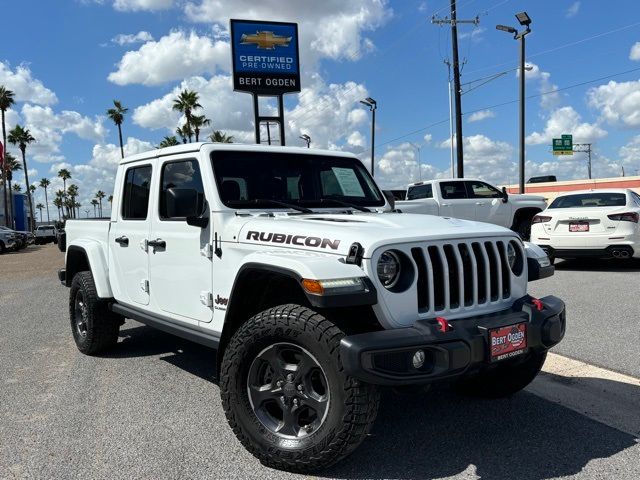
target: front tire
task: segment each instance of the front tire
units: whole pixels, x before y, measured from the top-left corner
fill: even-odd
[[[496,366],[496,368],[475,376],[463,379],[454,384],[454,389],[459,393],[470,396],[496,399],[510,396],[518,392],[527,386],[533,381],[540,371],[546,359],[547,352],[538,353],[530,353],[528,357],[518,362],[514,362]]]
[[[529,241],[531,234],[532,218],[523,218],[518,221],[516,225],[514,230],[520,237],[524,241]]]
[[[71,327],[75,343],[79,351],[88,355],[94,355],[115,346],[117,342],[121,318],[109,310],[106,302],[99,299],[91,272],[85,271],[78,273],[74,276],[70,290],[69,310]]]
[[[310,309],[296,305],[282,305],[262,312],[249,319],[232,337],[225,351],[221,367],[220,386],[223,407],[228,421],[235,434],[246,449],[267,466],[288,471],[307,472],[326,468],[352,453],[369,433],[378,411],[379,395],[375,387],[345,375],[340,359],[340,341],[345,335],[335,324]]]

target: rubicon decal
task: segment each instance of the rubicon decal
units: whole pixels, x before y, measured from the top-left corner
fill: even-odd
[[[290,235],[278,233],[266,232],[248,231],[246,239],[249,240],[279,244],[303,246],[321,248],[329,248],[337,251],[341,240],[333,240],[325,238],[301,235]]]

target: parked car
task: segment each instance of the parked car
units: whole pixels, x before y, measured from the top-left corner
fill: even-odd
[[[444,180],[435,180],[413,183],[408,186],[406,200],[395,202],[395,207],[405,213],[416,213],[434,215],[486,222],[509,228],[517,233],[525,240],[529,240],[531,221],[534,215],[546,208],[546,202],[544,197],[533,195],[508,194],[505,188],[501,190],[486,182],[476,179],[448,179]]]
[[[640,258],[640,229],[639,225],[640,207],[640,195],[629,189],[604,189],[571,192],[560,195],[554,199],[547,209],[534,217],[531,233],[531,241],[545,250],[552,261],[556,258],[596,257],[601,258]]]
[[[20,250],[27,247],[30,244],[34,243],[34,236],[31,232],[23,231],[17,231],[9,228],[5,226],[0,226],[0,230],[11,232],[15,234],[15,244],[13,248],[15,250]]]
[[[110,220],[68,220],[65,266],[57,276],[69,290],[71,334],[80,353],[95,355],[115,347],[122,322],[129,318],[217,349],[216,363],[223,409],[230,426],[246,449],[270,467],[302,472],[326,468],[350,454],[368,436],[378,411],[380,386],[405,386],[452,382],[462,393],[500,398],[525,388],[539,373],[548,350],[563,339],[566,320],[564,303],[553,295],[538,299],[528,295],[528,282],[554,274],[542,249],[524,242],[512,231],[496,225],[427,215],[395,213],[360,160],[349,153],[301,148],[192,143],[126,157],[118,165]]]
[[[18,236],[17,234],[9,229],[0,229],[0,254],[4,253],[8,250],[14,249],[16,245]]]
[[[35,233],[35,244],[46,244],[50,242],[57,243],[57,233],[56,229],[54,225],[41,225],[36,228]]]
[[[546,175],[544,176],[537,176],[529,178],[527,182],[528,184],[535,183],[539,183],[554,182],[558,181],[555,175]]]

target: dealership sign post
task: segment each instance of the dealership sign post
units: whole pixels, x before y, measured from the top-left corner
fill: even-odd
[[[269,129],[269,122],[278,122],[280,129],[280,143],[285,146],[283,95],[287,93],[300,92],[300,74],[297,23],[288,23],[231,19],[230,25],[233,71],[234,90],[253,94],[256,143],[261,143],[260,134],[260,124],[266,121]],[[278,97],[278,116],[260,116],[258,101],[259,96]]]

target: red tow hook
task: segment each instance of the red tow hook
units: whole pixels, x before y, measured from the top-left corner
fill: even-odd
[[[452,330],[452,327],[444,317],[436,317],[436,319],[435,319],[438,324],[438,329],[439,331],[444,333],[449,331]]]
[[[535,306],[538,311],[542,311],[544,309],[544,305],[542,301],[539,299],[533,298],[531,301],[531,303]]]

